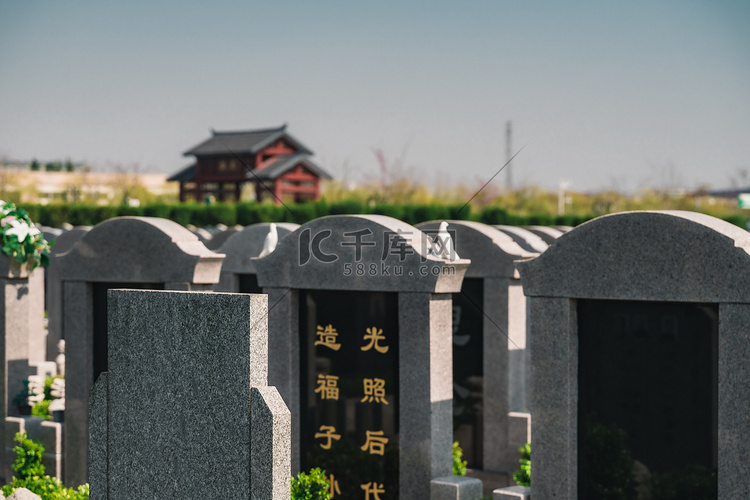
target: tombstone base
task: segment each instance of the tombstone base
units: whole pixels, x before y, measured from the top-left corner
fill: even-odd
[[[490,497],[494,490],[514,485],[512,478],[510,473],[492,471],[488,471],[476,469],[467,469],[466,477],[474,478],[480,480],[483,486],[483,490],[482,497]]]
[[[478,500],[482,498],[482,483],[479,479],[460,476],[447,476],[438,478],[432,479],[430,487],[430,500]]]
[[[503,488],[494,490],[492,494],[492,500],[530,500],[531,491],[529,487],[517,486]]]

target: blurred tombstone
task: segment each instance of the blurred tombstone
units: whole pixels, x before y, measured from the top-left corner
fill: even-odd
[[[207,498],[288,500],[290,496],[290,414],[275,388],[267,386],[268,342],[267,317],[268,304],[266,295],[250,295],[127,290],[111,290],[109,294],[109,368],[99,376],[91,396],[90,478],[92,500],[128,500],[134,498],[172,498],[201,500]]]
[[[524,250],[508,235],[491,226],[476,222],[462,221],[449,221],[448,231],[454,242],[457,254],[471,261],[462,284],[461,291],[453,294],[453,400],[454,440],[460,442],[471,475],[478,475],[483,481],[486,496],[495,488],[504,485],[517,467],[518,439],[512,435],[511,427],[524,426],[529,414],[520,415],[516,412],[527,411],[526,394],[528,383],[528,363],[526,347],[526,302],[514,261],[539,255]],[[432,237],[438,230],[440,221],[421,223],[416,227]],[[523,435],[521,444],[528,442],[528,435]]]
[[[620,213],[602,217],[576,227],[537,258],[517,264],[529,303],[529,333],[532,369],[533,454],[531,459],[534,478],[530,491],[535,498],[599,498],[602,490],[662,498],[668,489],[679,498],[750,498],[748,468],[750,421],[747,417],[750,406],[747,326],[750,322],[750,280],[745,270],[750,268],[750,238],[745,230],[706,215],[680,211]]]
[[[98,375],[107,370],[107,291],[114,288],[180,290],[210,290],[218,280],[223,255],[209,251],[194,234],[174,222],[165,219],[142,217],[118,217],[103,222],[94,227],[77,242],[70,251],[58,257],[63,287],[63,322],[66,345],[66,362],[65,468],[66,484],[81,484],[86,482],[88,423],[88,395]]]
[[[420,230],[390,217],[372,215],[323,217],[307,223],[280,240],[274,251],[255,262],[259,284],[269,296],[269,360],[269,382],[277,387],[293,413],[292,472],[319,466],[327,471],[334,494],[347,498],[427,498],[435,490],[463,499],[478,481],[473,479],[458,485],[465,494],[456,496],[456,484],[436,479],[451,475],[452,399],[451,294],[459,291],[469,260],[450,261],[431,254],[432,240]]]
[[[260,223],[248,226],[228,239],[217,251],[226,256],[222,266],[220,280],[215,289],[216,291],[250,293],[262,293],[262,288],[258,286],[255,262],[254,258],[259,256],[264,246],[265,241],[269,233],[270,223]],[[276,223],[276,229],[279,240],[299,227],[299,225],[291,223]]]

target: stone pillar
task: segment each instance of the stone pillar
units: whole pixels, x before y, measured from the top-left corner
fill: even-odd
[[[269,360],[268,375],[269,385],[276,387],[292,415],[299,415],[299,342],[298,327],[299,319],[298,290],[286,288],[278,288],[266,287],[263,291],[268,294],[269,310],[268,318],[269,330],[268,352]],[[292,475],[296,475],[300,470],[300,425],[299,418],[293,418],[291,424],[292,439],[291,462]]]
[[[578,459],[577,454],[577,398],[578,394],[577,371],[577,322],[575,302],[565,298],[529,297],[529,316],[528,329],[530,354],[534,362],[532,369],[532,390],[531,411],[533,416],[534,444],[531,461],[534,474],[533,494],[537,498],[577,498]]]
[[[718,445],[720,451],[718,455],[718,498],[750,498],[750,477],[747,472],[750,468],[750,452],[747,445],[747,438],[750,434],[750,394],[747,387],[746,381],[750,380],[750,367],[747,361],[750,354],[750,345],[747,340],[747,331],[750,324],[750,304],[721,304],[719,310],[719,359],[718,374],[719,400]]]
[[[452,365],[452,303],[451,294],[399,293],[399,307],[400,357],[399,364],[400,376],[401,404],[399,420],[400,450],[400,468],[403,472],[400,477],[399,491],[402,498],[430,498],[430,479],[450,475],[452,471],[452,382]]]
[[[66,333],[66,398],[64,443],[65,455],[65,484],[76,485],[86,483],[88,456],[87,438],[88,434],[88,404],[89,392],[94,383],[93,376],[93,299],[92,284],[84,282],[63,282],[64,329]]]

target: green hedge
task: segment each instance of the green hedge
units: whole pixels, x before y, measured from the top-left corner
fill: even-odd
[[[65,222],[75,225],[94,225],[104,220],[118,216],[146,216],[170,219],[184,226],[190,224],[200,227],[222,223],[230,227],[238,223],[243,226],[263,222],[292,222],[301,224],[323,216],[342,214],[377,214],[389,216],[411,224],[434,220],[474,220],[493,225],[539,225],[552,226],[557,225],[576,226],[597,216],[536,214],[519,215],[497,207],[489,207],[479,210],[464,205],[421,205],[367,204],[354,200],[331,203],[322,200],[298,204],[275,205],[267,203],[247,202],[234,204],[226,203],[216,203],[209,205],[194,203],[166,204],[161,203],[139,207],[55,204],[51,205],[22,205],[30,214],[32,219],[45,226],[59,227]],[[723,219],[744,229],[748,219],[741,215],[732,215]]]

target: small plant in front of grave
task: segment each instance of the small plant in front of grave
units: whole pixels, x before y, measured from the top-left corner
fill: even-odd
[[[453,475],[461,476],[465,476],[467,471],[467,461],[462,461],[463,454],[463,450],[460,446],[458,441],[453,443],[452,452],[452,461]]]
[[[330,485],[325,471],[318,468],[313,468],[308,475],[301,471],[296,478],[291,478],[291,500],[330,500]]]
[[[523,447],[519,448],[520,456],[519,461],[520,465],[520,469],[514,472],[513,477],[517,485],[521,486],[530,487],[531,462],[530,461],[530,443],[526,443]]]
[[[50,246],[41,233],[35,226],[26,210],[19,209],[12,203],[0,200],[0,241],[2,252],[10,257],[20,264],[26,264],[31,271],[39,266],[48,266],[49,260]]]
[[[27,434],[24,432],[15,434],[15,442],[19,444],[13,449],[17,457],[12,467],[16,472],[11,483],[1,488],[2,494],[7,497],[11,495],[17,488],[25,488],[38,495],[44,500],[89,500],[89,484],[84,484],[75,489],[65,487],[59,479],[45,475],[45,468],[42,462],[44,447],[40,444],[28,438]]]

